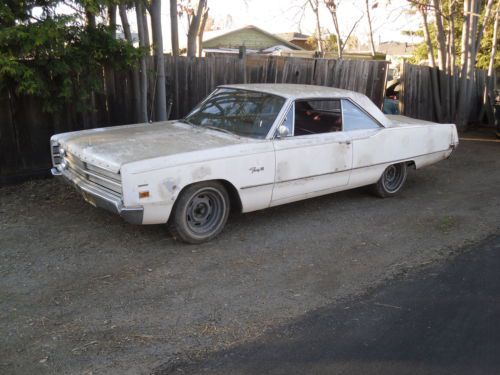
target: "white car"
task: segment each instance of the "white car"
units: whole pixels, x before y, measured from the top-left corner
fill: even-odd
[[[51,139],[53,163],[52,173],[71,181],[90,204],[116,212],[129,222],[137,224],[169,224],[175,236],[187,242],[198,243],[209,240],[221,232],[227,220],[230,209],[247,212],[366,185],[373,185],[378,196],[389,197],[398,193],[405,182],[408,167],[420,168],[447,158],[458,144],[457,130],[454,124],[440,124],[403,117],[385,115],[365,95],[340,89],[316,86],[287,84],[243,84],[220,86],[183,119],[149,124],[138,124],[79,131],[54,135]]]

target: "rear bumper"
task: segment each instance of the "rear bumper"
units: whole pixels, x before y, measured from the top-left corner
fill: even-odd
[[[52,175],[57,176],[63,176],[65,180],[71,183],[80,193],[87,202],[96,207],[118,214],[128,222],[134,224],[142,224],[143,222],[144,211],[143,207],[134,207],[132,208],[124,207],[121,199],[115,195],[111,194],[91,183],[79,176],[67,170],[60,171],[56,168],[52,168],[51,171]]]

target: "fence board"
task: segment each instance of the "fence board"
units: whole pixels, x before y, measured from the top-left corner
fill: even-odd
[[[436,71],[440,88],[440,100],[443,111],[443,121],[448,122],[453,122],[454,116],[454,109],[456,105],[457,95],[452,95],[451,88],[453,84],[458,88],[460,78],[456,69],[454,75],[449,75],[441,71],[437,68],[431,68],[426,66],[420,66],[409,64],[405,64],[403,69],[402,80],[402,91],[400,94],[400,109],[402,114],[407,116],[430,121],[438,121],[433,94],[431,76],[432,69]],[[477,70],[471,92],[471,97],[467,104],[470,108],[470,118],[473,122],[478,116],[482,107],[482,97],[484,89],[488,83],[487,71],[482,70]],[[446,85],[449,89],[444,91],[444,95],[441,85]]]

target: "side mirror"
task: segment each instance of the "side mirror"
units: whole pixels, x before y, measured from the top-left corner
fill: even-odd
[[[288,136],[289,132],[288,128],[284,125],[280,125],[278,129],[278,137],[281,138],[286,138]]]

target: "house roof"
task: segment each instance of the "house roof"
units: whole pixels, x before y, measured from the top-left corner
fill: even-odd
[[[217,41],[218,39],[228,35],[238,33],[238,32],[250,29],[259,32],[272,39],[276,40],[276,45],[283,45],[291,49],[296,50],[302,50],[302,48],[276,35],[270,33],[253,25],[248,25],[243,27],[231,30],[219,30],[211,32],[205,32],[203,40],[204,43]]]
[[[415,45],[407,43],[399,42],[395,42],[383,42],[378,45],[377,50],[379,52],[385,53],[386,55],[397,56],[410,56],[415,48]]]
[[[275,34],[276,36],[288,41],[297,40],[309,40],[307,39],[311,36],[297,32],[286,32],[284,33],[279,33]]]

